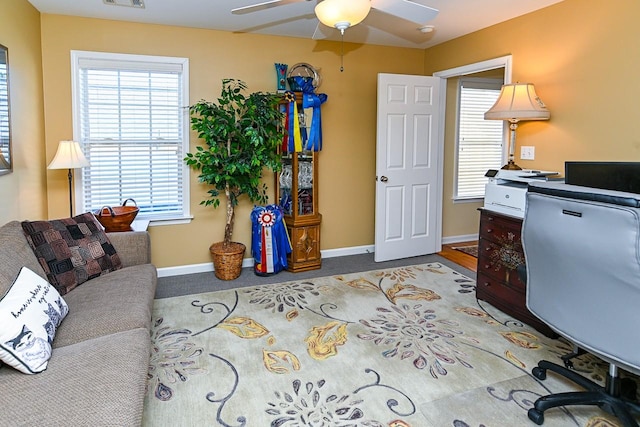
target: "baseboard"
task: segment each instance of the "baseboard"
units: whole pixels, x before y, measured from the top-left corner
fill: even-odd
[[[196,264],[171,267],[158,268],[158,277],[166,277],[198,273],[213,272],[213,262]],[[366,245],[364,246],[360,246],[325,250],[321,251],[321,256],[324,258],[329,258],[362,254],[374,252],[374,245]],[[243,261],[243,268],[253,267],[254,263],[253,258],[245,258]]]
[[[322,250],[321,253],[323,258],[329,258],[361,254],[372,253],[374,252],[374,245],[363,245],[365,246],[360,246],[334,249]]]
[[[468,235],[463,235],[455,236],[443,237],[442,242],[444,244],[450,244],[462,242],[466,242],[471,241],[478,240],[479,235],[477,234],[470,234]]]

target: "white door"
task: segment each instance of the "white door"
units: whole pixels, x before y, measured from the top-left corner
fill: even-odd
[[[385,74],[378,74],[378,102],[376,168],[375,249],[375,262],[434,253],[441,250],[442,149],[441,144],[443,137],[440,131],[442,127],[439,105],[443,80],[437,77]]]

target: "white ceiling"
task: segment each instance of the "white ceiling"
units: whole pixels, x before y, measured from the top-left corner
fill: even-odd
[[[318,23],[313,11],[318,0],[297,2],[241,15],[230,13],[231,9],[258,3],[265,0],[143,0],[145,7],[141,9],[116,5],[107,5],[101,0],[28,0],[39,12],[46,13],[179,26],[297,37],[311,39]],[[515,17],[558,3],[563,0],[412,0],[417,3],[438,9],[440,14],[434,19],[423,24],[436,26],[432,33],[423,33],[417,30],[419,25],[375,10],[360,24],[345,31],[344,40],[348,42],[415,48],[427,48]],[[326,39],[339,40],[341,35],[337,29],[320,26]],[[118,3],[130,2],[132,0],[114,0]]]

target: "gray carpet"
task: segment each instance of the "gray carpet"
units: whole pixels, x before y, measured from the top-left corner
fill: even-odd
[[[259,285],[303,280],[313,278],[360,272],[436,262],[443,264],[464,275],[475,280],[475,273],[438,255],[434,254],[376,263],[373,253],[323,259],[321,269],[295,273],[284,271],[271,276],[263,277],[255,275],[252,268],[244,268],[239,278],[231,281],[223,281],[216,278],[213,272],[209,272],[159,278],[156,294],[156,298],[163,298]]]

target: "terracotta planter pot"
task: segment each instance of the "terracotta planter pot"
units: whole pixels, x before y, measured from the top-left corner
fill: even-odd
[[[243,258],[246,247],[244,244],[236,242],[231,242],[225,246],[223,242],[218,242],[211,245],[209,249],[213,259],[215,277],[221,280],[233,280],[240,276],[242,268]]]

